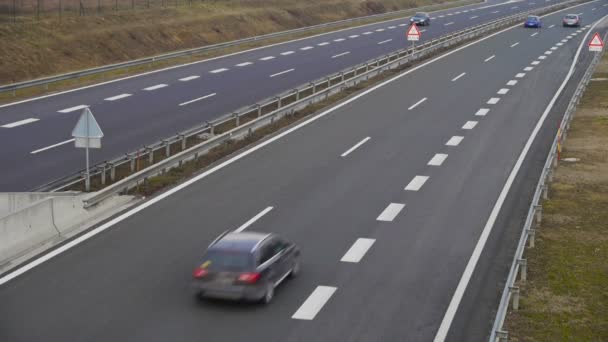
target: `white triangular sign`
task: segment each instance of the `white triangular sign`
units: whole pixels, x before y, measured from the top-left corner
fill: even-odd
[[[88,107],[84,109],[75,127],[72,132],[72,135],[75,139],[75,147],[88,148],[101,148],[101,139],[104,135],[100,127],[89,108]]]
[[[600,33],[595,33],[588,45],[589,47],[589,51],[601,51],[604,45],[604,44],[599,34]]]
[[[406,34],[407,35],[407,39],[411,41],[418,41],[420,37],[421,34],[415,23],[412,23],[409,28]]]

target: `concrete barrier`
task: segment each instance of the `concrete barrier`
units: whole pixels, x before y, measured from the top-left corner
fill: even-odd
[[[43,199],[23,209],[0,218],[0,264],[14,257],[26,252],[51,240],[59,236],[59,232],[54,224],[53,215],[52,201],[48,199]]]
[[[10,193],[0,193],[0,217],[2,217],[15,212],[21,209],[29,206],[36,202],[49,197],[52,196],[56,197],[61,196],[66,196],[73,197],[78,193],[74,192],[48,193],[49,192],[12,192]]]
[[[9,193],[0,195],[0,199],[10,213],[0,217],[0,269],[29,254],[49,248],[56,244],[93,225],[100,220],[109,216],[132,201],[133,196],[116,196],[103,201],[95,206],[85,209],[83,205],[83,198],[90,194],[72,193]],[[36,198],[40,199],[32,203],[26,204]]]

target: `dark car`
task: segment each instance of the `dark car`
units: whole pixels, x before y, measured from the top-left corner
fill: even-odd
[[[575,14],[567,14],[563,19],[563,26],[566,27],[580,27],[581,25],[581,19],[579,15]]]
[[[425,26],[430,25],[430,18],[428,14],[426,13],[417,13],[410,19],[410,23],[415,23],[416,25],[420,25]]]
[[[532,15],[528,16],[524,24],[524,27],[529,28],[540,28],[542,27],[542,23],[540,17],[538,16],[537,16]]]
[[[209,297],[237,300],[258,301],[269,303],[274,295],[274,288],[289,276],[295,277],[300,271],[299,248],[294,244],[273,234],[254,232],[226,232],[217,238],[208,248],[200,265],[193,272],[193,286],[199,299]]]

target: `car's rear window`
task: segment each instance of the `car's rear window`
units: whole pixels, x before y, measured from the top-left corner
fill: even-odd
[[[424,17],[427,15],[424,13],[417,13],[416,12],[415,17]]]
[[[203,263],[209,271],[241,272],[251,270],[253,266],[253,255],[249,253],[241,251],[208,250],[203,259]]]
[[[528,20],[536,20],[539,18],[536,16],[528,16]]]
[[[576,16],[574,15],[567,15],[566,18],[569,19],[576,19]]]

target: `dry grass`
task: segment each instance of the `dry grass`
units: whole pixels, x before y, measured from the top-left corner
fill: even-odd
[[[537,234],[537,247],[526,252],[529,266],[528,284],[520,284],[523,294],[519,311],[510,313],[506,323],[512,341],[608,341],[608,102],[608,82],[591,82],[573,122],[564,149],[563,157],[581,158],[577,163],[561,162],[556,171],[555,179],[550,188],[550,199],[543,204],[543,223]],[[601,66],[593,77],[600,77],[608,71],[608,57],[605,57]]]
[[[27,20],[17,24],[7,23],[0,24],[0,84],[4,84],[133,59],[257,35],[313,25],[325,22],[450,1],[446,0],[386,0],[381,2],[372,0],[315,0],[309,1],[287,0],[233,0],[196,2],[193,7],[160,8],[145,10],[110,12],[97,16],[66,16],[60,21],[55,17],[46,17],[39,21]]]

